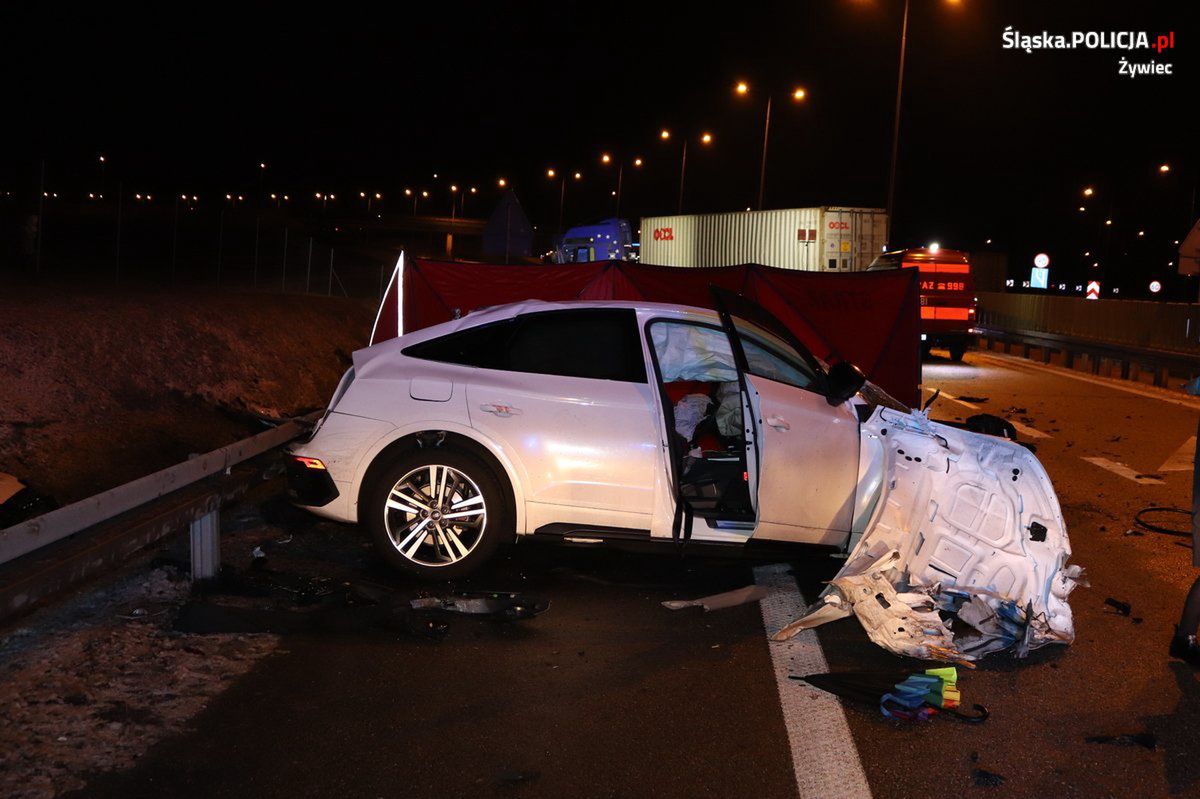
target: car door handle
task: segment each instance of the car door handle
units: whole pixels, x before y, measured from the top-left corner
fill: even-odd
[[[775,415],[768,417],[767,424],[780,432],[790,430],[790,425],[787,420],[777,415]]]
[[[523,412],[519,409],[512,406],[500,403],[486,403],[480,405],[480,409],[485,412],[490,413],[502,418],[510,417],[514,415],[518,415]]]

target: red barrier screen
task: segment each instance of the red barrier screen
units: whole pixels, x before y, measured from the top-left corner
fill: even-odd
[[[756,301],[782,320],[814,354],[826,361],[847,360],[856,364],[874,381],[898,399],[916,407],[919,402],[920,363],[918,270],[888,270],[843,274],[789,270],[753,265],[712,268],[676,268],[617,262],[538,266],[488,264],[408,259],[398,281],[393,279],[383,300],[371,344],[397,336],[401,318],[405,333],[456,318],[479,308],[533,299],[552,301],[620,299],[672,303],[712,308],[708,285],[719,285]]]

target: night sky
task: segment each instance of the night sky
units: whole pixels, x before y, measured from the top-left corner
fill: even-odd
[[[767,207],[885,204],[899,45],[902,0],[830,0],[757,5],[458,3],[397,5],[388,13],[339,4],[277,6],[160,6],[132,11],[97,4],[78,11],[4,10],[7,145],[0,180],[27,189],[39,159],[46,158],[49,180],[66,191],[84,191],[98,177],[97,154],[128,184],[163,193],[257,192],[259,161],[269,165],[263,187],[310,201],[314,191],[379,191],[397,204],[404,187],[431,190],[448,212],[448,182],[481,188],[474,214],[487,211],[499,175],[509,179],[536,224],[555,225],[559,190],[544,175],[547,166],[584,175],[567,189],[567,222],[609,215],[615,175],[598,163],[601,152],[647,160],[641,172],[626,169],[622,216],[674,212],[678,185],[679,135],[712,132],[715,144],[689,148],[685,212],[735,210],[755,203],[765,89],[777,89],[767,181]],[[1179,3],[912,1],[894,242],[980,249],[988,238],[1020,264],[1045,249],[1058,267],[1084,274],[1082,251],[1104,246],[1120,279],[1132,285],[1172,256],[1169,241],[1183,236],[1198,169],[1195,23]],[[1005,25],[1027,33],[1126,30],[1176,34],[1174,51],[1014,51],[1001,48]],[[1131,78],[1117,75],[1119,58],[1173,62],[1175,75]],[[1086,214],[1076,212],[1087,184],[1098,190]],[[750,82],[751,94],[739,99],[731,89],[738,78]],[[800,106],[787,100],[796,85],[809,93]],[[664,125],[676,134],[669,144],[657,139]]]

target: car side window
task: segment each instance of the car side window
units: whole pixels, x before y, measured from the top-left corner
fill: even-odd
[[[407,347],[402,351],[405,356],[481,368],[629,382],[646,382],[645,362],[634,310],[617,308],[554,311],[526,314],[512,319],[471,328]]]
[[[516,327],[516,318],[470,328],[409,346],[402,351],[405,356],[481,368],[506,369],[504,344],[508,341]]]
[[[772,346],[738,324],[739,335],[746,358],[749,373],[799,388],[815,390],[817,380],[809,365],[798,355],[791,352],[782,342]]]
[[[518,325],[507,345],[507,368],[513,371],[583,378],[645,383],[646,379],[645,363],[634,309],[585,309],[524,314],[517,319]]]

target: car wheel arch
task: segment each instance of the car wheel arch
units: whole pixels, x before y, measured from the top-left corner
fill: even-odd
[[[471,436],[449,429],[431,429],[406,433],[393,439],[372,455],[369,464],[363,472],[356,493],[356,506],[361,507],[364,495],[370,488],[375,477],[389,463],[396,458],[422,448],[433,447],[453,448],[467,453],[477,458],[489,468],[507,489],[505,499],[518,535],[524,528],[524,510],[517,477],[507,463],[487,445]]]

